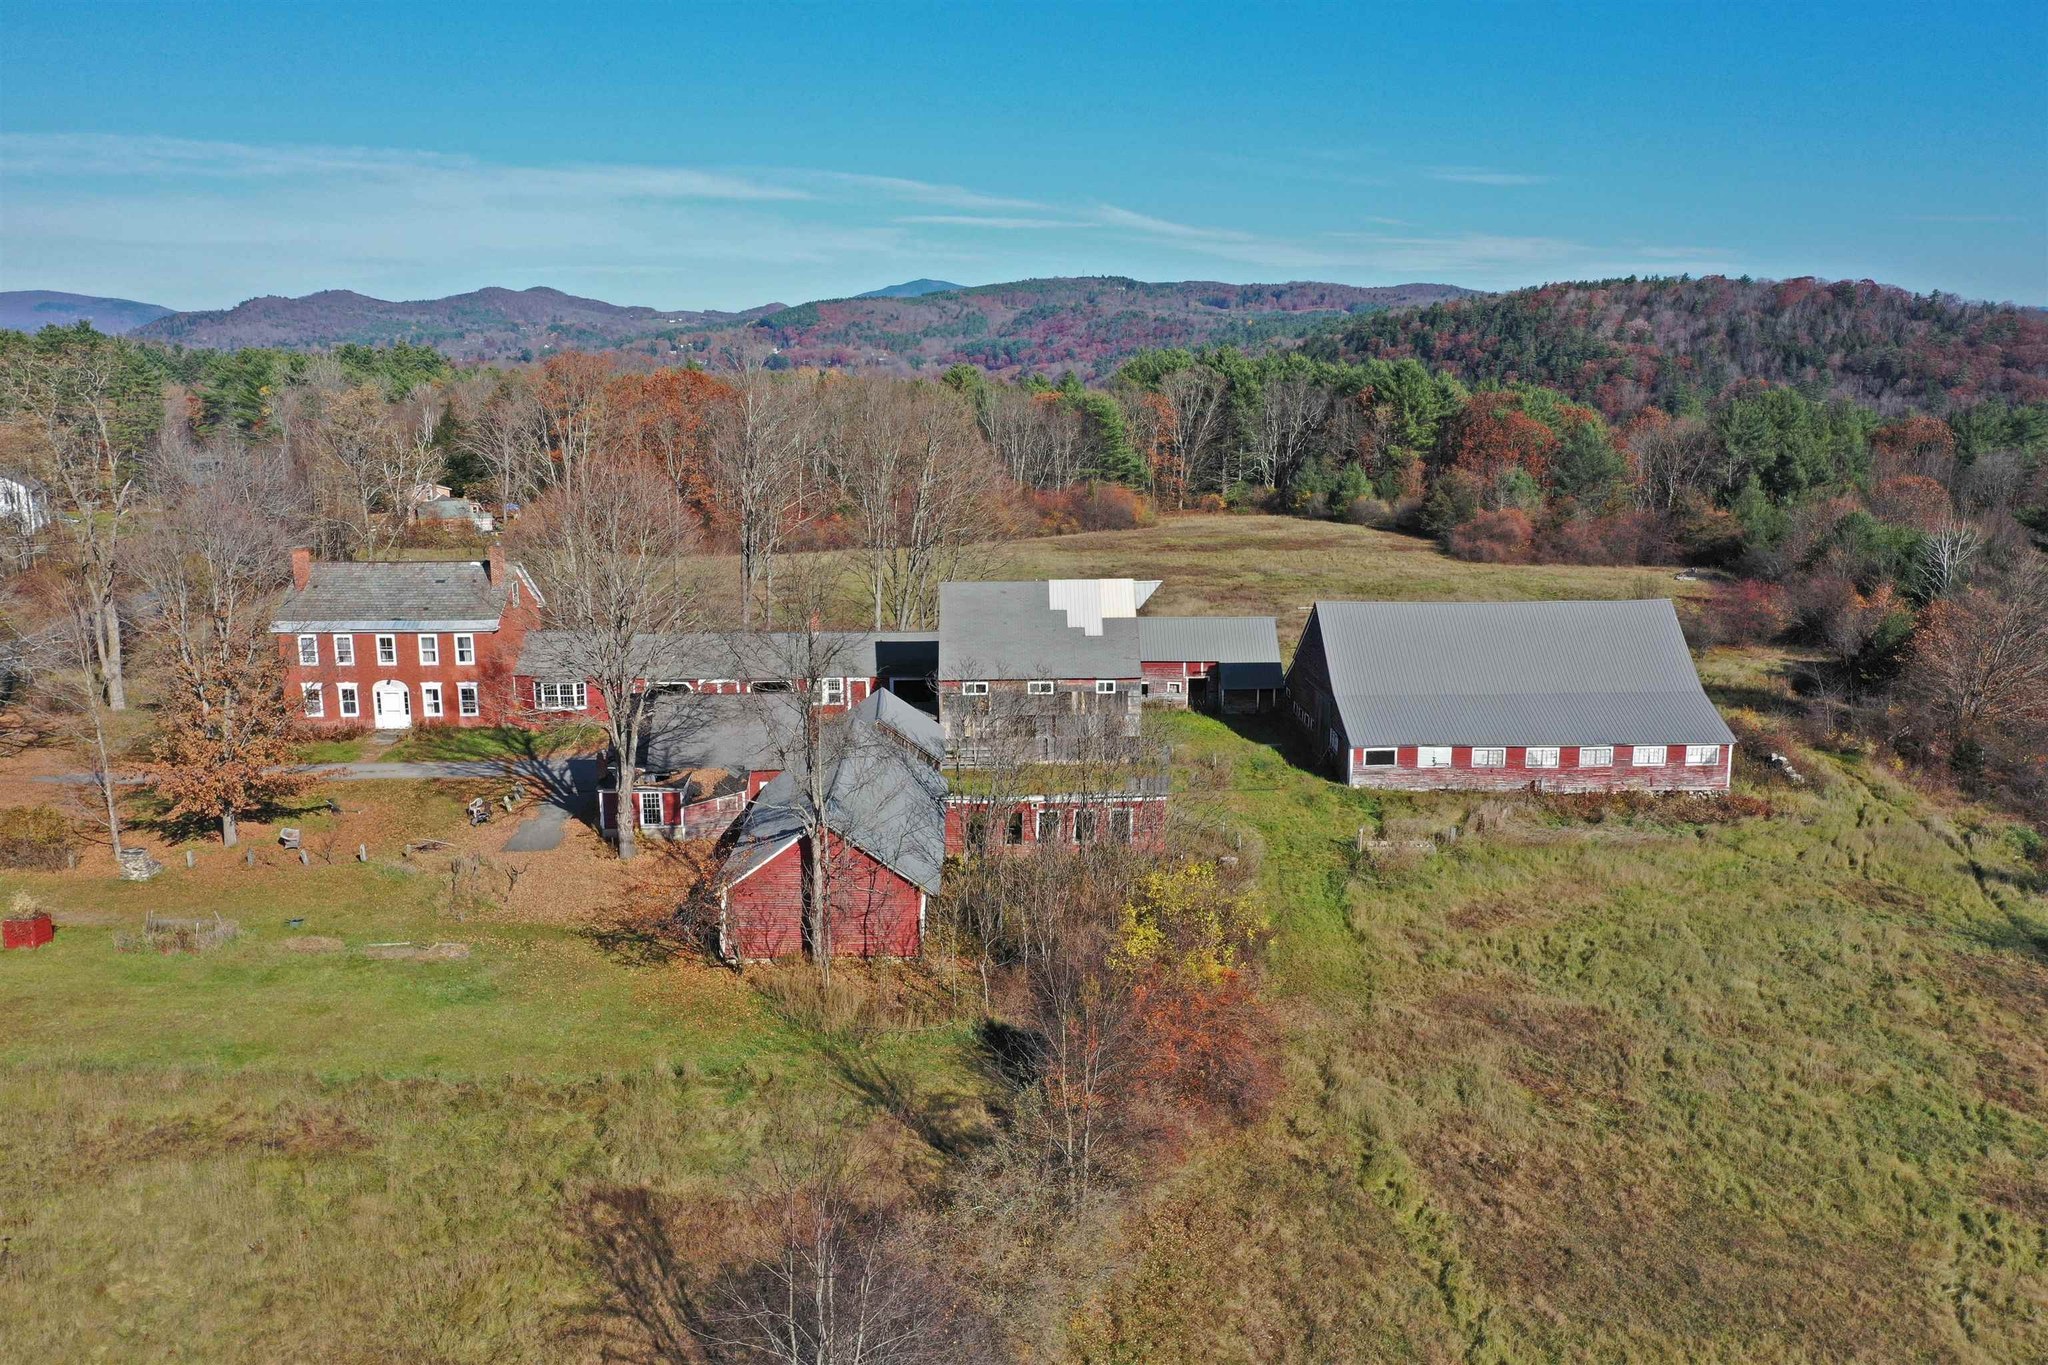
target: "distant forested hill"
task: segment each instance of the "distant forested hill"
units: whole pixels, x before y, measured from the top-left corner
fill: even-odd
[[[1812,395],[1847,398],[1891,416],[1910,408],[1939,413],[1986,397],[2021,403],[2048,401],[2048,312],[2009,305],[1972,303],[1944,295],[1922,296],[1866,281],[1828,283],[1808,278],[1773,282],[1707,277],[1698,279],[1634,279],[1558,284],[1363,318],[1307,343],[1310,353],[1329,360],[1414,357],[1468,381],[1549,385],[1616,418],[1650,403],[1670,407],[1694,396],[1708,400],[1747,379],[1800,387]]]
[[[0,291],[0,328],[34,333],[49,325],[69,326],[81,320],[90,321],[97,330],[109,335],[122,335],[173,312],[167,307],[128,299],[92,296],[48,290]]]
[[[439,300],[389,302],[346,291],[327,291],[300,298],[263,297],[220,311],[173,314],[139,330],[141,339],[215,349],[258,346],[298,349],[400,343],[434,346],[457,360],[536,359],[566,349],[618,351],[658,360],[712,359],[729,350],[767,355],[776,366],[813,365],[911,372],[971,363],[996,373],[1075,371],[1086,378],[1105,378],[1129,355],[1148,348],[1291,343],[1322,327],[1363,313],[1432,303],[1468,293],[1453,286],[1424,284],[1371,288],[1319,283],[1241,285],[1207,282],[1150,283],[1112,277],[1046,279],[896,297],[873,296],[723,313],[624,307],[546,289],[487,289]]]
[[[643,339],[742,321],[752,314],[625,307],[545,288],[484,290],[433,300],[387,301],[344,290],[323,291],[299,298],[268,296],[248,300],[231,309],[170,314],[136,331],[140,339],[213,349],[261,346],[300,349],[401,343],[432,346],[459,360],[533,358],[551,349],[605,350]]]

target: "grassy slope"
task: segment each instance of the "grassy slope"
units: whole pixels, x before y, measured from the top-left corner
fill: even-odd
[[[1289,1098],[1261,1130],[1202,1154],[1139,1209],[1110,1275],[1075,1315],[1077,1352],[1093,1359],[2026,1358],[2048,1351],[2048,1043],[2048,917],[2000,832],[1948,822],[1883,774],[1849,764],[1833,790],[1784,796],[1782,818],[1711,829],[1495,833],[1387,882],[1355,874],[1348,851],[1358,826],[1387,818],[1450,821],[1467,801],[1352,794],[1290,766],[1264,730],[1177,717],[1186,811],[1232,823],[1261,854],[1276,930],[1273,979],[1291,1034]],[[616,1184],[685,1192],[728,1179],[758,1150],[763,1094],[778,1087],[864,1123],[817,1045],[721,972],[618,961],[569,928],[448,921],[435,879],[348,865],[133,887],[14,875],[74,914],[132,920],[144,906],[221,908],[251,930],[233,949],[199,961],[115,955],[111,922],[66,930],[54,951],[0,956],[0,1149],[0,1359],[589,1359],[591,1283],[574,1232],[588,1192]],[[1462,566],[1369,531],[1249,519],[1189,519],[1159,529],[1013,545],[1010,572],[1164,575],[1160,609],[1281,611],[1285,643],[1312,595],[1634,596],[1644,571]],[[285,953],[285,915],[349,940],[464,938],[470,961],[415,965]],[[890,1039],[884,1061],[930,1092],[963,1087],[957,1033]],[[1746,698],[1769,676],[1751,658],[1715,662]]]

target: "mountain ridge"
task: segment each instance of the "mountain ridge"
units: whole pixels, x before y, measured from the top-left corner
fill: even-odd
[[[112,335],[122,335],[177,311],[166,306],[124,298],[89,295],[49,290],[0,290],[0,329],[34,332],[48,325],[70,326],[83,319],[91,322],[97,330]]]

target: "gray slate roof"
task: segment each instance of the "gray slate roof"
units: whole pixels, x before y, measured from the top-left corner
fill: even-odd
[[[1142,617],[1137,618],[1141,660],[1154,662],[1281,663],[1276,623],[1272,616],[1212,617]]]
[[[816,664],[827,676],[930,677],[936,665],[938,635],[934,632],[820,632],[814,651],[800,634],[781,632],[703,632],[636,638],[635,652],[647,661],[649,674],[657,681],[690,681],[716,679],[753,681],[785,679],[805,663]],[[515,672],[526,677],[557,678],[565,672],[564,648],[571,637],[560,631],[531,631],[524,642]]]
[[[934,764],[881,731],[893,709],[877,695],[878,705],[854,707],[831,744],[823,823],[842,838],[930,894],[938,892],[945,853],[945,777]],[[807,778],[801,759],[765,786],[739,820],[735,842],[720,874],[728,885],[765,863],[804,833]]]
[[[1416,604],[1320,601],[1313,610],[1343,728],[1351,746],[1406,744],[1731,744],[1734,738],[1698,682],[1672,603],[1657,601]]]
[[[1137,618],[1105,618],[1100,635],[1087,635],[1081,628],[1069,626],[1065,614],[1051,608],[1048,583],[1044,582],[950,582],[941,585],[938,678],[949,681],[1081,678],[1136,679],[1141,673]]]
[[[509,583],[491,584],[482,561],[317,562],[312,563],[307,588],[289,590],[279,605],[271,631],[418,630],[491,631],[497,629],[509,594]]]
[[[800,714],[782,699],[740,695],[681,695],[661,697],[651,705],[641,736],[637,763],[645,774],[668,774],[694,768],[715,768],[738,772],[782,768],[785,754],[795,750]]]

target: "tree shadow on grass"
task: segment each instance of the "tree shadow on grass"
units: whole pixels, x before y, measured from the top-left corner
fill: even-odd
[[[856,1042],[834,1039],[826,1041],[820,1049],[842,1082],[859,1097],[897,1120],[936,1153],[949,1158],[962,1156],[988,1141],[982,1120],[983,1107],[971,1097],[949,1092],[935,1094],[922,1089],[908,1068],[888,1062]]]
[[[670,1228],[675,1216],[664,1199],[643,1187],[602,1187],[590,1192],[571,1216],[572,1231],[582,1245],[600,1287],[597,1302],[586,1309],[590,1331],[603,1338],[601,1359],[664,1365],[669,1362],[700,1362],[707,1358],[700,1342],[716,1336],[716,1325],[703,1299],[704,1285],[675,1240]]]

